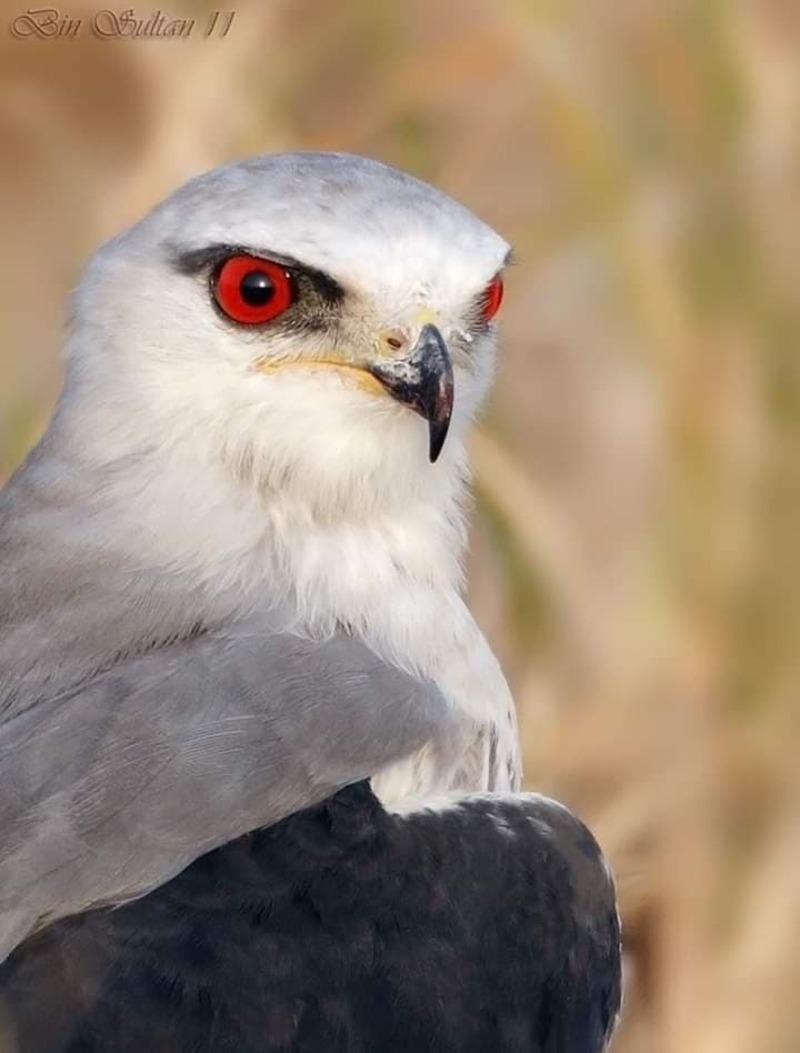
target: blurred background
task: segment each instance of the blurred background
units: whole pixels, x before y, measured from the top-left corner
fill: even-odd
[[[184,39],[97,39],[88,28],[96,7],[73,0],[59,14],[87,20],[79,32],[53,39],[0,34],[0,220],[4,244],[0,277],[0,479],[15,466],[43,427],[60,384],[59,350],[69,291],[92,249],[191,175],[236,156],[292,148],[348,149],[398,164],[449,191],[498,228],[517,248],[502,319],[503,352],[496,393],[474,447],[478,501],[472,548],[472,604],[510,675],[519,707],[529,786],[565,800],[587,820],[611,857],[618,877],[626,944],[627,996],[616,1053],[798,1053],[800,1038],[796,999],[800,984],[800,346],[800,9],[795,2],[596,0],[259,0],[238,0],[228,35],[203,36],[212,4],[172,2],[164,14],[198,20]],[[3,0],[7,23],[24,9]]]

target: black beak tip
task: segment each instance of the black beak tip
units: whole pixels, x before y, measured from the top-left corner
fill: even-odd
[[[450,422],[449,417],[444,419],[431,419],[429,422],[429,459],[431,464],[435,463],[438,459],[444,446],[448,432]]]

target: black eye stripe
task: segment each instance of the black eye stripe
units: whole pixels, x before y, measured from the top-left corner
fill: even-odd
[[[261,250],[246,246],[234,245],[214,245],[201,249],[174,253],[172,262],[175,268],[181,273],[189,275],[200,275],[205,272],[214,273],[230,256],[247,255],[263,259],[282,266],[290,273],[300,289],[311,287],[318,296],[331,306],[340,303],[346,296],[344,288],[331,276],[320,270],[309,266],[291,257],[265,249]]]

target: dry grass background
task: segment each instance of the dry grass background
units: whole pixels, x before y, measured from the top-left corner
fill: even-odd
[[[41,427],[58,387],[58,352],[65,297],[90,249],[190,175],[236,155],[295,147],[347,148],[380,157],[432,180],[472,206],[515,243],[521,264],[510,275],[499,386],[475,449],[479,502],[473,542],[472,602],[511,675],[521,715],[529,785],[564,798],[591,822],[618,872],[626,939],[629,993],[617,1053],[798,1053],[800,1030],[794,999],[800,986],[800,549],[800,10],[795,2],[604,0],[339,0],[238,0],[236,23],[225,40],[99,42],[86,33],[73,40],[0,40],[0,211],[4,245],[0,291],[0,474],[12,468]],[[174,3],[170,14],[197,14],[202,6]],[[92,13],[77,0],[64,14]]]

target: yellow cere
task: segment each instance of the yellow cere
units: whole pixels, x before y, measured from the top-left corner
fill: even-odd
[[[415,323],[421,327],[427,324],[439,325],[439,320],[438,315],[430,307],[424,307],[415,315]]]

